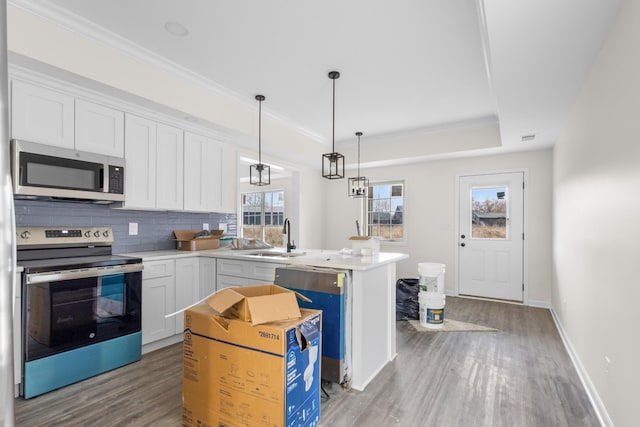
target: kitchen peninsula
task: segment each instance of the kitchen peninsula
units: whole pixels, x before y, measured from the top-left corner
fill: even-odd
[[[395,301],[396,262],[409,257],[401,253],[381,253],[369,256],[359,256],[327,250],[309,250],[289,254],[274,250],[232,250],[227,248],[189,252],[176,250],[129,253],[143,259],[145,266],[143,277],[143,351],[150,351],[181,340],[182,320],[178,314],[175,319],[168,319],[163,316],[177,311],[204,298],[211,293],[224,287],[272,283],[276,268],[291,265],[347,270],[351,271],[352,321],[351,325],[352,373],[350,387],[357,390],[363,390],[385,365],[396,357]],[[174,304],[159,300],[149,301],[155,296],[175,294]],[[173,291],[162,287],[159,283],[170,284],[173,276]],[[155,334],[157,340],[144,339],[150,334]],[[158,313],[158,307],[165,307],[165,313]],[[162,328],[167,329],[166,333],[157,335]],[[194,267],[200,262],[199,269]],[[184,279],[191,276],[192,280]]]

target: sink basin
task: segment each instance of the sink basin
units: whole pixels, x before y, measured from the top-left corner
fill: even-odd
[[[305,252],[292,252],[288,253],[284,251],[262,251],[258,252],[249,254],[250,255],[262,257],[276,257],[287,258],[300,256],[305,255]]]

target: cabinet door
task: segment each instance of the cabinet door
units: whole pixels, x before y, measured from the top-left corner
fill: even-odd
[[[204,178],[207,165],[206,161],[207,145],[207,138],[187,132],[185,132],[184,143],[184,209],[191,211],[207,211],[207,199],[206,194],[207,188],[207,184]]]
[[[175,311],[175,297],[176,293],[175,278],[175,263],[172,259],[167,261],[153,261],[144,263],[142,287],[142,344],[146,344],[152,342],[175,335],[175,317],[165,318],[165,315]]]
[[[221,199],[221,206],[218,212],[231,213],[235,213],[237,210],[237,185],[239,181],[237,173],[237,165],[238,161],[237,156],[237,151],[235,148],[225,144],[222,149],[222,171],[220,175]]]
[[[11,125],[11,134],[12,138],[72,149],[74,148],[74,101],[73,97],[62,93],[14,80],[12,84]]]
[[[209,258],[203,257],[199,259],[200,267],[200,293],[199,298],[201,299],[215,292],[216,288],[216,258]]]
[[[176,306],[175,311],[183,309],[198,301],[199,297],[199,279],[200,275],[199,264],[199,259],[196,257],[192,258],[182,258],[176,260]],[[182,333],[184,329],[184,313],[180,313],[175,316],[175,334]]]
[[[206,210],[210,212],[222,212],[222,202],[223,170],[222,166],[223,162],[223,148],[221,144],[213,140],[209,139],[207,142],[205,154],[206,156],[206,161],[203,178],[206,186],[205,200],[206,206]]]
[[[124,157],[124,113],[120,111],[104,106],[83,100],[77,99],[75,103],[75,148],[78,150],[118,157]]]
[[[127,114],[125,132],[125,158],[126,162],[125,175],[125,207],[144,208],[156,208],[156,125],[153,121]]]
[[[157,171],[156,180],[157,184],[156,203],[156,207],[162,209],[183,209],[183,190],[184,186],[183,171],[184,165],[183,134],[182,130],[177,128],[161,124],[157,124]]]
[[[219,290],[228,287],[245,286],[249,286],[249,279],[241,277],[231,276],[219,274],[217,275],[216,284],[217,290]]]

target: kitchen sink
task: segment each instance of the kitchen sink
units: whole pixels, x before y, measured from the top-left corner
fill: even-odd
[[[284,251],[262,251],[258,252],[249,254],[250,255],[264,257],[278,257],[287,258],[300,256],[305,255],[305,252],[290,252],[288,253]]]

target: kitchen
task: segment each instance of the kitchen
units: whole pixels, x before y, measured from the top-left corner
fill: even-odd
[[[347,176],[355,175],[355,131],[363,130],[363,171],[372,180],[405,180],[407,201],[404,216],[408,237],[405,242],[383,245],[384,252],[406,252],[411,257],[398,263],[397,277],[415,277],[417,262],[433,260],[447,264],[446,291],[456,296],[457,226],[457,179],[464,174],[527,170],[525,305],[551,309],[588,391],[606,425],[633,425],[631,393],[640,385],[639,373],[633,362],[639,354],[638,342],[611,325],[631,325],[638,290],[629,285],[635,281],[631,271],[633,250],[628,235],[638,228],[631,214],[637,206],[637,198],[630,197],[637,182],[638,148],[628,143],[636,130],[630,111],[637,111],[637,33],[631,22],[638,17],[638,7],[629,1],[613,2],[601,11],[585,11],[576,3],[554,14],[558,21],[538,24],[549,17],[531,4],[525,13],[516,7],[484,5],[493,74],[492,81],[499,113],[497,120],[484,117],[456,126],[431,126],[430,132],[401,132],[392,138],[358,125],[357,115],[346,115],[346,100],[375,94],[375,86],[355,88],[362,75],[341,66],[342,76],[337,81],[336,125],[341,129],[336,146],[351,166]],[[35,2],[9,2],[9,77],[103,103],[106,95],[109,106],[166,124],[176,125],[195,134],[212,136],[237,159],[238,151],[253,159],[257,154],[257,109],[252,97],[264,88],[251,86],[246,103],[201,94],[214,89],[194,83],[193,75],[172,75],[157,63],[136,60],[98,38],[43,17],[45,10],[34,11]],[[347,197],[345,180],[322,180],[318,166],[329,145],[317,143],[309,133],[300,133],[269,113],[262,127],[264,158],[295,171],[290,183],[299,197],[292,199],[292,233],[301,248],[343,248],[354,231],[354,220],[360,216],[360,205]],[[172,229],[226,224],[231,232],[237,210],[235,190],[220,199],[218,209],[196,213],[175,213],[159,210],[121,210],[84,205],[64,208],[39,202],[17,206],[16,218],[19,225],[49,225],[64,217],[71,222],[55,225],[111,225],[114,230],[114,254],[167,249]],[[326,75],[333,59],[313,75],[318,91],[296,102],[317,105],[316,117],[324,134],[331,132],[331,87]],[[584,57],[562,30],[567,27],[591,49]],[[546,47],[523,45],[534,41],[516,37],[512,28],[525,28]],[[274,88],[268,95],[264,105],[278,105],[279,91]],[[232,160],[222,165],[237,169],[222,173],[222,177],[237,176],[239,164]],[[547,131],[536,129],[546,117],[543,110],[554,118]],[[539,132],[524,150],[521,136]],[[475,2],[467,19],[477,27]],[[129,234],[129,223],[138,223],[138,237]],[[411,108],[430,103],[427,97],[415,101]],[[606,310],[607,322],[591,313]],[[386,79],[402,81],[403,75],[387,74]],[[501,75],[509,65],[514,67],[507,78]],[[559,58],[571,58],[580,64],[564,63]],[[459,101],[461,111],[473,98],[469,92],[469,102]],[[549,101],[549,91],[563,96]],[[389,159],[400,157],[399,163],[390,166]],[[167,45],[179,43],[165,35]],[[527,90],[542,91],[539,99]],[[262,68],[250,58],[256,73]],[[393,97],[384,95],[382,101],[393,102]],[[231,139],[223,139],[231,128]]]

